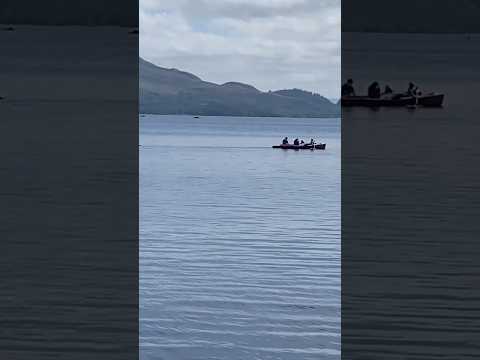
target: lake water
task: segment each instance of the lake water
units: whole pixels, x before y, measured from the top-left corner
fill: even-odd
[[[140,119],[140,341],[141,359],[209,360],[216,359],[340,359],[340,119],[233,118],[227,117],[158,116],[144,115]],[[316,139],[327,143],[326,151],[289,151],[272,149],[271,145],[279,143],[284,136]]]
[[[429,360],[448,359],[480,359],[478,301],[480,297],[479,278],[480,191],[479,119],[480,103],[477,98],[480,91],[480,35],[410,34],[350,34],[342,33],[342,76],[354,78],[357,91],[364,94],[369,83],[375,79],[383,86],[388,83],[395,89],[405,89],[412,80],[424,90],[445,93],[444,108],[420,108],[344,109],[342,116],[342,355],[345,359],[379,359],[384,360],[415,359]]]

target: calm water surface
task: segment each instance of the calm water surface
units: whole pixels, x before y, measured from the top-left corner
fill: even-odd
[[[195,119],[190,116],[159,116],[147,115],[140,118],[140,344],[142,359],[340,359],[340,119],[297,119],[206,117]],[[271,145],[279,143],[283,136],[319,139],[327,144],[327,151],[288,151],[271,149]]]
[[[363,109],[359,108],[345,109],[342,113],[342,265],[342,356],[346,359],[375,359],[388,360],[411,359],[433,360],[444,359],[479,359],[480,314],[478,310],[480,268],[478,243],[480,231],[479,140],[480,128],[478,95],[480,91],[480,35],[412,34],[342,34],[342,75],[353,78],[359,93],[365,93],[370,82],[376,80],[383,85],[389,84],[395,89],[406,89],[410,80],[425,90],[445,93],[444,107],[437,109],[419,108],[415,110],[401,108]]]

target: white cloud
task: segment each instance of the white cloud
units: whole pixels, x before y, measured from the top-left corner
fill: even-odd
[[[146,59],[164,67],[172,67],[191,72],[208,81],[223,83],[229,81],[238,81],[251,84],[262,90],[289,88],[295,87],[317,92],[329,97],[338,97],[340,84],[340,0],[140,0],[140,55]]]

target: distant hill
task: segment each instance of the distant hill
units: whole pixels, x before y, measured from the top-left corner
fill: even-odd
[[[192,74],[175,69],[168,69],[157,66],[140,58],[139,62],[140,84],[140,112],[156,114],[185,114],[210,115],[241,116],[272,116],[295,117],[307,117],[340,116],[340,106],[317,94],[296,89],[263,92],[250,85],[231,81],[221,85],[204,81]]]
[[[342,31],[349,32],[416,33],[480,33],[480,1],[476,0],[408,0],[396,1],[374,0],[343,0],[342,5]]]

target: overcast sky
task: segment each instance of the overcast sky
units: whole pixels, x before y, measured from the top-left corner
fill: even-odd
[[[162,67],[175,68],[193,73],[204,80],[219,83],[234,81],[248,83],[264,91],[288,88],[298,88],[319,93],[330,98],[338,98],[340,89],[340,56],[341,22],[340,0],[140,0],[140,56]]]

